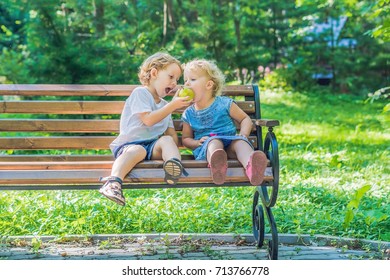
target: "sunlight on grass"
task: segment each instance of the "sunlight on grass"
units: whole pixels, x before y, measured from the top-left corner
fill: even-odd
[[[274,130],[279,141],[281,167],[280,190],[277,204],[273,209],[279,233],[325,234],[390,241],[390,207],[388,202],[390,198],[390,144],[389,114],[382,114],[383,103],[369,104],[354,96],[319,93],[290,93],[265,91],[261,93],[263,102],[262,112],[264,118],[281,120],[281,125]],[[50,235],[114,233],[153,233],[157,232],[208,233],[251,233],[251,210],[254,187],[238,187],[234,188],[137,190],[124,190],[128,205],[123,208],[105,199],[96,191],[50,191],[42,192],[0,191],[0,232],[4,235]],[[343,224],[348,205],[357,189],[367,185],[371,187],[362,199],[349,226],[344,229]]]
[[[282,124],[281,127],[283,131],[280,138],[289,143],[293,143],[312,142],[312,141],[321,143],[326,142],[341,142],[357,143],[383,144],[383,142],[390,140],[390,133],[386,133],[378,131],[370,131],[360,132],[350,131],[343,128],[335,127],[329,124],[299,123],[290,123]]]

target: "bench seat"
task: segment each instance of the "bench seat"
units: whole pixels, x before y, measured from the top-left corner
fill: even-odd
[[[97,180],[101,176],[109,176],[113,161],[18,161],[0,162],[0,183],[2,189],[7,189],[7,185],[11,186],[16,184],[31,185],[48,184],[47,189],[55,189],[57,184],[69,184],[69,189],[78,184],[89,184],[89,188],[97,188],[102,184]],[[124,188],[137,188],[136,183],[162,183],[164,180],[163,161],[159,160],[141,162],[131,171],[125,180]],[[180,178],[180,183],[205,183],[212,184],[209,167],[208,169],[206,161],[183,160],[183,164],[189,176]],[[248,185],[248,180],[244,172],[242,165],[236,160],[228,160],[228,170],[226,179],[226,183],[238,183]],[[273,180],[272,171],[272,167],[267,167],[265,181],[269,182]],[[60,189],[64,189],[64,186],[57,186]],[[161,184],[162,186],[169,187],[169,185]]]

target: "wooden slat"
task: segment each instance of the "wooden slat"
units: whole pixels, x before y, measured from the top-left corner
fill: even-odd
[[[234,96],[253,96],[254,94],[253,87],[250,85],[228,85],[230,86],[225,86],[223,90],[223,95]]]
[[[255,125],[269,127],[279,126],[280,122],[277,120],[271,120],[261,119],[257,119],[259,120],[255,120]]]
[[[93,161],[111,161],[115,158],[111,154],[107,155],[58,155],[36,154],[30,155],[0,155],[0,163],[4,164],[11,163],[23,164],[26,162],[72,162]]]
[[[180,120],[173,120],[176,132],[182,132],[183,128],[183,122]],[[256,131],[256,119],[252,119],[253,126],[252,127],[252,132]],[[234,122],[235,125],[238,131],[240,129],[240,125],[236,122]],[[1,127],[1,120],[0,122],[0,129]],[[251,140],[255,139],[253,137],[249,139],[253,139]]]
[[[53,136],[49,137],[4,137],[0,138],[0,150],[31,150],[54,149],[81,149],[85,150],[92,149],[104,150],[109,148],[109,144],[117,137],[115,136]],[[249,136],[249,140],[256,149],[257,147],[256,136]],[[182,144],[181,137],[179,137],[179,147],[184,148]]]
[[[0,101],[0,113],[16,113],[39,114],[120,114],[122,111],[124,105],[124,101]]]
[[[17,132],[60,132],[99,133],[117,133],[119,130],[119,120],[84,120],[76,119],[78,120],[65,119],[59,120],[55,119],[49,120],[32,119],[26,120],[16,120],[18,119],[9,120],[0,120],[0,131]]]
[[[0,169],[10,169],[6,166],[10,163],[14,165],[16,169],[27,169],[29,168],[17,167],[19,165],[23,166],[23,165],[27,166],[31,163],[37,164],[42,163],[42,166],[53,163],[54,165],[62,163],[66,165],[67,164],[87,162],[112,162],[114,159],[113,155],[109,154],[110,155],[58,155],[36,154],[31,155],[0,155]],[[193,155],[185,154],[181,155],[182,159],[186,166],[190,166],[194,159]],[[236,160],[228,160],[229,167],[233,167],[236,166],[237,162]],[[163,164],[162,161],[156,161],[161,165]],[[195,161],[198,162],[204,162],[202,161]],[[147,162],[153,162],[152,160]],[[268,161],[268,167],[270,164]]]
[[[72,85],[50,84],[52,85],[44,84],[19,84],[15,85],[5,84],[0,84],[0,95],[34,96],[44,95],[47,96],[128,96],[138,85]],[[253,96],[253,90],[251,85],[238,85],[236,86],[226,86],[223,90],[223,95],[238,96]]]
[[[16,85],[0,85],[0,95],[9,95],[32,96],[38,96],[42,95],[47,96],[128,96],[138,85],[87,85],[45,84],[20,84]]]
[[[83,150],[91,149],[108,149],[109,145],[115,138],[115,136],[71,136],[67,137],[26,137],[20,138],[18,137],[0,138],[0,149],[17,149],[24,150],[55,149],[85,149]]]
[[[52,161],[37,161],[11,162],[0,162],[0,170],[72,170],[76,169],[80,170],[87,169],[112,169],[113,159],[101,161],[97,160],[85,161],[67,161],[69,162],[61,161],[54,162]],[[192,160],[184,159],[182,161],[184,168],[206,168],[208,165],[207,161]],[[137,164],[135,168],[163,168],[163,160],[152,160],[150,161],[144,161],[138,164]],[[228,167],[242,167],[241,163],[237,160],[228,160]]]
[[[99,177],[109,176],[112,169],[91,169],[89,170],[49,170],[38,172],[35,170],[0,170],[0,186],[10,184],[76,184],[80,183],[91,184],[99,184]],[[164,173],[163,169],[148,169],[140,168],[138,169],[134,169],[124,181],[128,183],[160,183],[164,181]],[[181,183],[195,183],[199,182],[206,183],[212,183],[212,181],[209,168],[186,168],[189,175],[188,177],[181,177],[179,181]],[[248,180],[242,167],[238,167],[236,168],[229,168],[227,172],[226,182],[247,182]],[[265,181],[272,181],[272,170],[268,167],[265,173]]]
[[[248,114],[252,114],[255,113],[255,106],[253,101],[236,101],[237,105],[245,112]]]
[[[49,120],[45,119],[9,119],[1,120],[0,118],[0,131],[7,132],[43,132],[90,133],[119,133],[119,120],[103,120],[61,119],[62,120],[54,119]],[[183,127],[182,121],[178,119],[173,120],[175,129],[177,132],[181,132]],[[256,127],[254,125],[251,130],[254,131]],[[236,124],[238,130],[240,125]],[[255,123],[256,119],[251,121]]]
[[[50,170],[82,170],[87,169],[85,170],[94,169],[108,169],[112,168],[113,160],[109,161],[83,161],[79,162],[75,161],[67,162],[35,162],[0,162],[0,170],[37,170],[35,171],[43,170],[41,171]]]
[[[84,114],[121,114],[124,105],[124,101],[0,101],[0,113],[9,113],[13,114],[17,113],[36,114],[77,114],[75,115]],[[237,101],[237,105],[247,113],[251,114],[255,112],[254,101]],[[182,113],[184,109],[175,111],[174,113]]]
[[[11,154],[13,155],[0,155],[0,163],[6,164],[7,163],[12,163],[23,164],[27,162],[73,162],[94,161],[113,161],[114,159],[113,154],[101,155],[96,154],[92,155],[57,155],[39,154],[21,155],[17,155]],[[183,160],[192,160],[194,159],[193,155],[185,154],[181,156]]]

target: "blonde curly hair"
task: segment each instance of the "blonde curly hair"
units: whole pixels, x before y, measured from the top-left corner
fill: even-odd
[[[213,95],[214,97],[220,95],[221,95],[223,86],[224,86],[225,81],[225,77],[221,70],[218,67],[214,61],[212,61],[204,59],[194,59],[184,65],[184,72],[192,70],[200,70],[206,73],[214,83],[213,88]]]
[[[164,52],[158,52],[154,54],[145,59],[139,69],[138,75],[139,81],[140,81],[142,85],[149,85],[151,76],[151,70],[154,68],[158,70],[162,70],[169,66],[169,65],[174,63],[178,65],[180,68],[182,72],[183,70],[182,66],[180,62],[180,61],[169,54]]]

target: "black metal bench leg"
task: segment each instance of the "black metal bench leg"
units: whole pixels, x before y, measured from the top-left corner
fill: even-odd
[[[273,260],[277,260],[278,258],[278,235],[276,223],[272,213],[272,211],[270,207],[265,207],[266,216],[269,223],[270,228],[271,232],[271,240],[269,240],[268,245],[269,259]]]
[[[263,247],[265,232],[265,226],[264,213],[262,205],[259,204],[259,193],[257,190],[254,195],[252,210],[252,228],[254,237],[256,242],[256,246],[259,248]]]
[[[265,222],[264,211],[267,217],[268,223],[271,233],[271,240],[268,241],[268,247],[269,259],[274,260],[278,260],[278,233],[276,224],[271,208],[264,205],[259,204],[259,197],[261,193],[261,187],[259,187],[254,194],[252,212],[252,228],[257,247],[260,248],[263,246],[265,233]]]
[[[271,240],[268,242],[269,258],[273,260],[278,259],[278,235],[276,223],[271,209],[275,204],[277,199],[279,186],[279,152],[277,140],[272,128],[273,127],[269,127],[264,143],[264,148],[263,150],[270,162],[272,168],[273,180],[271,184],[269,185],[258,186],[254,196],[252,210],[252,224],[253,232],[258,248],[262,247],[264,242],[265,228],[265,222],[264,211],[266,215],[271,234]],[[262,205],[259,204],[259,197],[261,197]]]

